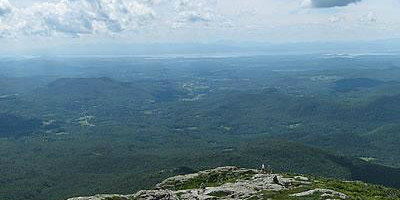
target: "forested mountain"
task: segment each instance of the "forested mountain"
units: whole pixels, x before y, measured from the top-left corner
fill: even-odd
[[[301,173],[350,180],[358,180],[398,188],[400,152],[399,144],[400,96],[400,59],[395,56],[362,56],[351,58],[338,58],[315,55],[297,56],[268,56],[217,58],[111,58],[104,59],[76,58],[58,60],[41,59],[26,61],[3,62],[0,95],[0,198],[18,200],[64,199],[68,197],[105,193],[132,193],[140,189],[147,189],[168,176],[221,166],[232,165],[257,169],[264,162],[278,172]],[[36,71],[31,76],[27,71]]]

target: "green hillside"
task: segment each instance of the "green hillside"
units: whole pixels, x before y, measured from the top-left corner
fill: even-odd
[[[141,189],[148,189],[167,177],[220,166],[231,165],[258,169],[262,163],[270,165],[275,172],[308,174],[345,180],[359,180],[369,183],[399,188],[399,132],[400,108],[398,103],[400,95],[399,70],[390,63],[398,63],[397,58],[379,58],[385,61],[370,62],[369,57],[351,60],[318,58],[311,56],[282,57],[260,56],[235,58],[195,58],[147,59],[140,58],[98,59],[84,58],[52,62],[37,60],[28,67],[27,62],[17,62],[0,69],[7,77],[0,77],[0,199],[25,200],[64,199],[68,197],[105,193],[131,193]],[[58,68],[52,68],[49,64],[57,64]]]

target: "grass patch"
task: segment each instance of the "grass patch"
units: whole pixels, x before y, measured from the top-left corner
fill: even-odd
[[[294,194],[299,192],[294,192],[291,190],[286,190],[284,191],[267,191],[263,192],[263,199],[268,200],[268,199],[279,200],[320,200],[321,198],[321,193],[315,193],[312,195],[307,196],[303,197],[292,197],[289,195]]]
[[[400,191],[395,189],[385,187],[377,185],[373,185],[360,182],[347,182],[330,179],[323,179],[323,178],[313,184],[316,186],[314,187],[331,189],[336,191],[341,192],[347,195],[352,199],[361,200],[396,200],[400,199]]]
[[[216,187],[222,185],[226,183],[233,183],[237,181],[238,180],[245,180],[250,178],[254,175],[254,171],[248,170],[250,171],[239,172],[241,173],[228,171],[229,172],[211,172],[208,174],[202,174],[196,177],[183,182],[172,183],[173,187],[175,188],[170,188],[168,189],[183,190],[192,189],[204,187]]]
[[[114,196],[112,197],[107,197],[102,200],[131,200],[125,197],[115,196]]]
[[[228,196],[232,194],[232,192],[224,191],[214,191],[216,192],[212,192],[208,195],[212,196],[219,197],[224,197]]]

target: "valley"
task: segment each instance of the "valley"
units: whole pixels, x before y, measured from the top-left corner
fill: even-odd
[[[206,58],[186,58],[176,57],[165,59],[133,57],[103,58],[40,58],[0,60],[0,176],[0,199],[26,200],[65,199],[70,197],[110,193],[130,194],[141,189],[148,189],[168,177],[216,167],[230,165],[257,169],[261,163],[267,163],[277,172],[307,174],[332,178],[361,181],[400,189],[400,142],[399,137],[400,125],[400,56],[357,56],[349,58],[313,55],[262,56]]]

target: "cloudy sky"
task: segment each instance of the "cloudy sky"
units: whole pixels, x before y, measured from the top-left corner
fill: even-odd
[[[53,45],[62,43],[107,42],[127,42],[138,43],[161,42],[198,42],[235,41],[290,42],[313,41],[332,41],[373,40],[396,38],[400,38],[400,0],[0,0],[0,49],[8,45],[21,46],[21,44],[30,44],[35,41],[42,45]]]

